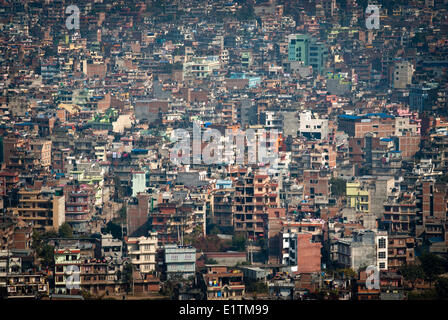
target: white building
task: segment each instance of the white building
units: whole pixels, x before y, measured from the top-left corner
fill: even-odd
[[[183,64],[183,74],[185,78],[191,77],[197,79],[203,79],[207,78],[212,75],[214,71],[220,69],[220,56],[209,56],[205,57],[192,57],[191,60]]]
[[[133,265],[137,267],[135,268],[142,273],[149,273],[156,270],[156,259],[157,245],[158,241],[156,232],[151,232],[148,237],[131,237],[126,241],[128,254]]]
[[[302,112],[299,116],[299,131],[302,136],[309,138],[324,139],[328,138],[328,119],[320,119],[316,116],[314,116],[310,110]]]
[[[266,130],[278,130],[279,132],[283,131],[283,114],[273,111],[266,111],[265,114],[265,126]]]
[[[146,173],[143,171],[136,171],[132,172],[132,197],[136,197],[138,193],[143,192],[145,192],[146,188]]]
[[[388,239],[387,232],[385,231],[378,231],[376,234],[375,243],[376,241],[376,248],[377,266],[378,270],[382,271],[388,269]]]

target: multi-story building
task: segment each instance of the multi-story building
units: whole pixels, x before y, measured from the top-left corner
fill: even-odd
[[[49,285],[48,281],[47,276],[43,274],[31,273],[18,273],[14,274],[8,274],[7,279],[7,293],[8,299],[15,298],[31,298],[44,297],[49,295]]]
[[[288,36],[288,61],[298,61],[302,62],[306,66],[312,66],[318,73],[322,73],[324,70],[328,54],[327,49],[324,43],[319,42],[313,37],[308,35],[302,34],[294,34]]]
[[[19,199],[17,207],[9,208],[9,211],[14,215],[19,217],[24,221],[31,224],[35,230],[46,232],[53,229],[56,230],[65,222],[65,197],[62,191],[58,189],[52,190],[47,190],[43,189],[37,190],[33,190],[21,189],[18,193]]]
[[[123,289],[122,279],[119,278],[119,271],[123,267],[112,262],[108,262],[104,259],[97,259],[93,258],[82,261],[80,268],[80,285],[81,289],[95,295],[112,294],[121,292]]]
[[[74,184],[67,184],[64,189],[66,202],[65,207],[66,222],[71,225],[74,231],[80,233],[84,233],[88,232],[88,224],[91,219],[93,215],[94,196],[94,192],[92,187],[88,185]]]
[[[163,270],[166,275],[166,279],[170,279],[181,278],[187,279],[191,277],[194,277],[196,269],[196,249],[193,247],[179,246],[175,244],[167,244],[162,247],[164,257],[163,266]]]
[[[278,192],[278,184],[271,181],[268,175],[249,172],[247,174],[238,178],[234,181],[235,189],[233,213],[234,213],[234,232],[245,232],[251,238],[265,237],[268,215],[267,208],[276,208],[280,206]]]
[[[40,140],[38,141],[32,141],[30,144],[30,149],[37,159],[40,159],[40,163],[42,167],[47,168],[52,164],[51,158],[52,150],[52,141]]]
[[[387,138],[395,135],[395,118],[394,116],[382,113],[369,113],[371,114],[357,115],[348,115],[346,114],[338,116],[338,130],[343,131],[351,137],[362,138],[368,133],[372,134],[376,137]]]
[[[415,246],[415,239],[411,235],[401,234],[397,234],[393,235],[388,235],[388,270],[394,270],[399,269],[401,266],[408,265],[415,263],[415,254],[414,250]]]
[[[233,209],[234,203],[233,201],[234,197],[234,188],[226,188],[224,189],[219,189],[214,191],[212,196],[213,202],[212,215],[212,219],[213,223],[221,227],[229,229],[233,229],[234,223]]]
[[[197,225],[195,222],[195,211],[194,207],[184,203],[181,201],[169,202],[159,203],[155,211],[149,212],[149,224],[152,229],[157,232],[159,242],[163,244],[175,242],[181,242],[184,236],[192,233]],[[203,231],[203,224],[206,221],[202,221],[198,224]]]
[[[359,182],[350,182],[346,184],[347,207],[354,208],[359,212],[363,212],[368,213],[369,211],[369,198],[370,194],[368,189]]]
[[[127,250],[131,262],[136,268],[140,273],[150,273],[156,270],[156,256],[158,244],[157,232],[151,232],[148,236],[134,237],[130,237],[126,240]]]
[[[448,208],[448,189],[445,183],[437,183],[433,181],[422,181],[419,192],[421,196],[421,206],[418,214],[422,217],[421,222],[417,223],[416,228],[416,236],[423,239],[425,242],[430,243],[432,248],[430,250],[433,252],[446,252],[447,245],[446,224],[446,215]],[[435,242],[429,240],[439,240]]]
[[[351,238],[343,238],[338,240],[335,245],[337,249],[334,252],[333,258],[336,263],[344,267],[353,268],[355,271],[365,267],[372,266],[377,267],[379,271],[388,269],[388,243],[387,232],[380,231],[376,232],[371,230],[354,231]]]
[[[321,170],[303,170],[303,186],[304,184],[303,192],[303,196],[307,199],[313,199],[315,203],[324,204],[328,204],[330,193],[330,184],[329,182],[330,178],[329,171]]]
[[[109,257],[113,259],[111,260],[121,260],[123,251],[123,243],[121,240],[113,238],[112,234],[106,234],[101,236],[101,256],[106,258]]]
[[[412,83],[412,77],[414,70],[413,65],[408,61],[400,61],[395,64],[393,74],[393,88],[398,89],[404,89],[409,85]]]
[[[20,299],[29,298],[41,298],[49,295],[49,284],[47,275],[32,270],[24,271],[22,258],[14,256],[10,251],[0,251],[0,290],[5,289],[6,297],[10,299],[16,298]]]
[[[148,231],[147,225],[148,221],[148,215],[149,207],[150,195],[145,193],[140,193],[134,198],[133,198],[128,202],[126,215],[127,223],[127,235],[129,236],[136,237],[146,235]]]
[[[206,57],[192,57],[191,60],[183,64],[183,74],[184,78],[188,78],[203,79],[210,77],[214,72],[220,68],[220,63],[219,56],[208,56]]]
[[[82,262],[81,255],[81,250],[78,246],[69,247],[71,246],[55,247],[54,254],[55,267],[54,276],[55,285],[54,292],[56,294],[75,294],[80,292],[81,286],[80,267]]]
[[[385,231],[378,231],[375,233],[376,253],[376,266],[378,270],[383,271],[388,270],[388,233]]]
[[[201,281],[203,289],[206,293],[206,300],[240,300],[244,297],[245,291],[245,286],[243,280],[243,272],[237,269],[231,269],[225,266],[214,265],[212,266],[207,266],[207,273],[201,275],[202,277]]]
[[[416,223],[417,219],[417,199],[413,193],[403,193],[398,197],[394,197],[393,200],[390,200],[384,203],[384,215],[382,220],[386,225],[387,229],[391,234],[400,233],[404,233],[415,234]]]
[[[283,233],[282,263],[291,266],[291,271],[299,273],[313,273],[321,271],[321,250],[322,246],[320,242],[312,242],[313,235],[310,233]]]
[[[320,119],[309,110],[299,113],[299,125],[300,123],[299,131],[302,136],[309,138],[320,139],[324,140],[328,138],[328,119]]]

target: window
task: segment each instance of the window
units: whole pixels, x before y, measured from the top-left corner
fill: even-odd
[[[385,269],[385,264],[386,263],[382,262],[379,264],[379,268],[381,269]]]
[[[386,239],[384,238],[380,238],[378,242],[379,249],[380,248],[386,248]]]
[[[386,257],[386,252],[379,252],[378,254],[378,258],[381,259],[385,259]]]

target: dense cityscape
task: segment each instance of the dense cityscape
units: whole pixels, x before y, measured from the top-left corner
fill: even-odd
[[[448,0],[182,0],[0,0],[0,299],[77,300],[423,300],[448,299]]]

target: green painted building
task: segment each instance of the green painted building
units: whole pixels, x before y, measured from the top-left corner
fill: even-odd
[[[314,70],[315,70],[321,74],[325,71],[324,70],[328,55],[327,51],[328,51],[324,43],[318,42],[315,38],[305,34],[294,34],[288,36],[288,61],[298,61],[302,62],[306,66],[312,66]]]

